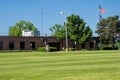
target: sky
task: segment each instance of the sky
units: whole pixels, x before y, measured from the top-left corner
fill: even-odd
[[[51,33],[48,29],[56,24],[63,24],[65,20],[65,15],[59,13],[62,11],[63,11],[66,13],[66,17],[71,15],[72,14],[79,15],[87,24],[85,25],[89,25],[93,31],[93,36],[96,36],[97,34],[95,32],[97,26],[96,25],[99,21],[99,4],[102,5],[100,6],[106,10],[106,13],[101,15],[104,18],[106,18],[110,16],[119,15],[120,17],[120,10],[119,3],[120,5],[120,0],[0,0],[0,35],[8,35],[9,27],[14,25],[21,20],[23,20],[27,21],[32,22],[35,26],[41,33],[43,35],[47,34],[50,35]]]

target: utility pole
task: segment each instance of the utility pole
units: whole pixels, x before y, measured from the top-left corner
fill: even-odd
[[[44,27],[43,22],[43,5],[42,0],[41,1],[41,36],[43,36],[43,31],[44,30],[43,27],[44,29],[43,25]]]

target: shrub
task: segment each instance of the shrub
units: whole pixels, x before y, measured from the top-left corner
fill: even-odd
[[[68,48],[68,51],[75,51],[75,48]]]
[[[37,50],[41,52],[46,52],[46,47],[39,47]]]
[[[38,50],[40,52],[46,52],[46,47],[39,47]],[[57,51],[57,48],[55,47],[49,47],[49,51]]]
[[[113,50],[113,48],[111,47],[105,47],[102,49],[107,50]],[[115,46],[114,50],[118,50],[117,46],[116,48]]]
[[[55,47],[49,47],[49,50],[52,51],[57,51],[57,48]]]

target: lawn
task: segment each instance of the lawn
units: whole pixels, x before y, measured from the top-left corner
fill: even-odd
[[[63,52],[53,52],[49,53],[31,52],[6,52],[0,53],[0,80],[120,80],[120,51],[81,51],[77,52],[67,52],[69,53]]]

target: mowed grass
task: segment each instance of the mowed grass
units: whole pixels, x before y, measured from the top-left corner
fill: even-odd
[[[63,52],[44,53],[36,52],[13,52],[0,53],[0,80],[120,80],[120,51],[80,51],[78,52],[67,52],[69,53]]]

